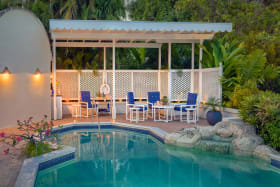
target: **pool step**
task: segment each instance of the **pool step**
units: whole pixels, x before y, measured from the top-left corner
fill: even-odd
[[[232,152],[232,144],[229,142],[225,142],[213,140],[200,140],[193,146],[196,148],[197,148],[208,151],[221,153],[226,154],[231,154]]]

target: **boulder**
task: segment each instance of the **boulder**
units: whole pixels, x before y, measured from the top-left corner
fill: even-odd
[[[216,134],[220,136],[225,138],[230,137],[233,135],[233,132],[226,128],[221,128],[219,129],[218,129]]]
[[[196,134],[192,134],[194,135],[187,134],[183,136],[176,140],[176,145],[189,147],[193,147],[193,145],[201,139],[201,135],[198,133]]]
[[[247,155],[252,155],[253,152],[257,146],[263,144],[264,142],[262,138],[256,135],[250,135],[246,134],[246,135],[239,137],[233,140],[232,143],[234,151],[236,154]]]
[[[261,158],[265,160],[270,161],[270,155],[273,154],[278,154],[277,151],[276,151],[272,148],[270,146],[264,145],[261,145],[257,146],[253,152],[253,155],[257,157]]]
[[[229,127],[228,125],[228,129],[233,133],[233,136],[238,137],[242,136],[246,134],[252,135],[256,135],[255,134],[256,131],[254,126],[252,125],[250,125],[241,121],[231,121]]]
[[[230,122],[228,121],[222,121],[220,122],[219,122],[213,127],[217,130],[221,128],[227,128],[230,124]]]
[[[216,133],[216,129],[214,127],[210,126],[206,126],[204,127],[198,127],[198,130],[200,134],[202,139],[209,139],[213,137]]]
[[[176,141],[178,139],[184,135],[184,133],[182,132],[173,132],[175,133],[170,133],[166,135],[164,141],[166,142],[164,143],[170,144],[174,144]]]

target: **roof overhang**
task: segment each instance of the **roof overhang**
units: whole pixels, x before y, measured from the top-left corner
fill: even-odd
[[[58,20],[50,19],[50,30],[52,38],[57,41],[57,47],[106,47],[106,46],[110,47],[113,45],[113,41],[116,41],[116,47],[137,47],[156,48],[160,47],[162,43],[198,43],[202,40],[207,40],[212,39],[216,32],[232,32],[232,23],[204,23],[182,22],[162,22],[140,21],[120,21],[98,20]]]

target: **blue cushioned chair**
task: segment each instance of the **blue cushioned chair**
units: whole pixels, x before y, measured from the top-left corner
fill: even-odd
[[[139,111],[143,113],[143,119],[138,121],[145,121],[143,120],[147,119],[148,115],[148,106],[145,104],[137,104],[135,103],[134,94],[133,92],[128,92],[126,102],[126,120],[130,120],[128,119],[128,115],[130,112],[131,108],[135,108],[134,109]]]
[[[87,113],[86,117],[88,117],[89,110],[90,110],[94,110],[95,109],[97,113],[97,107],[96,105],[92,103],[90,95],[90,92],[88,91],[80,91],[80,102],[81,108],[85,108]],[[93,113],[93,111],[92,111],[92,115]]]
[[[175,104],[174,107],[174,111],[179,111],[180,113],[180,121],[194,122],[198,121],[199,111],[199,104],[198,97],[197,93],[188,93],[187,100],[187,102],[183,104]],[[183,113],[186,113],[187,117],[187,119],[183,119]],[[191,121],[189,114],[192,113],[193,115],[193,117]]]
[[[159,91],[155,91],[153,92],[148,92],[148,108],[150,112],[151,110],[152,114],[152,118],[154,113],[153,110],[154,110],[153,106],[157,104],[158,101],[160,101],[160,93]]]

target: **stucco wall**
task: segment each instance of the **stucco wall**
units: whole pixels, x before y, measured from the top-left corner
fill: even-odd
[[[0,71],[1,73],[6,65],[11,72],[10,76],[6,76],[0,75],[0,128],[15,126],[17,120],[24,120],[31,116],[36,120],[40,120],[45,114],[51,116],[50,80],[50,68],[51,54],[49,40],[46,32],[41,22],[33,14],[26,10],[15,9],[4,13],[0,18]],[[39,78],[34,75],[36,68],[39,68],[42,73]]]

